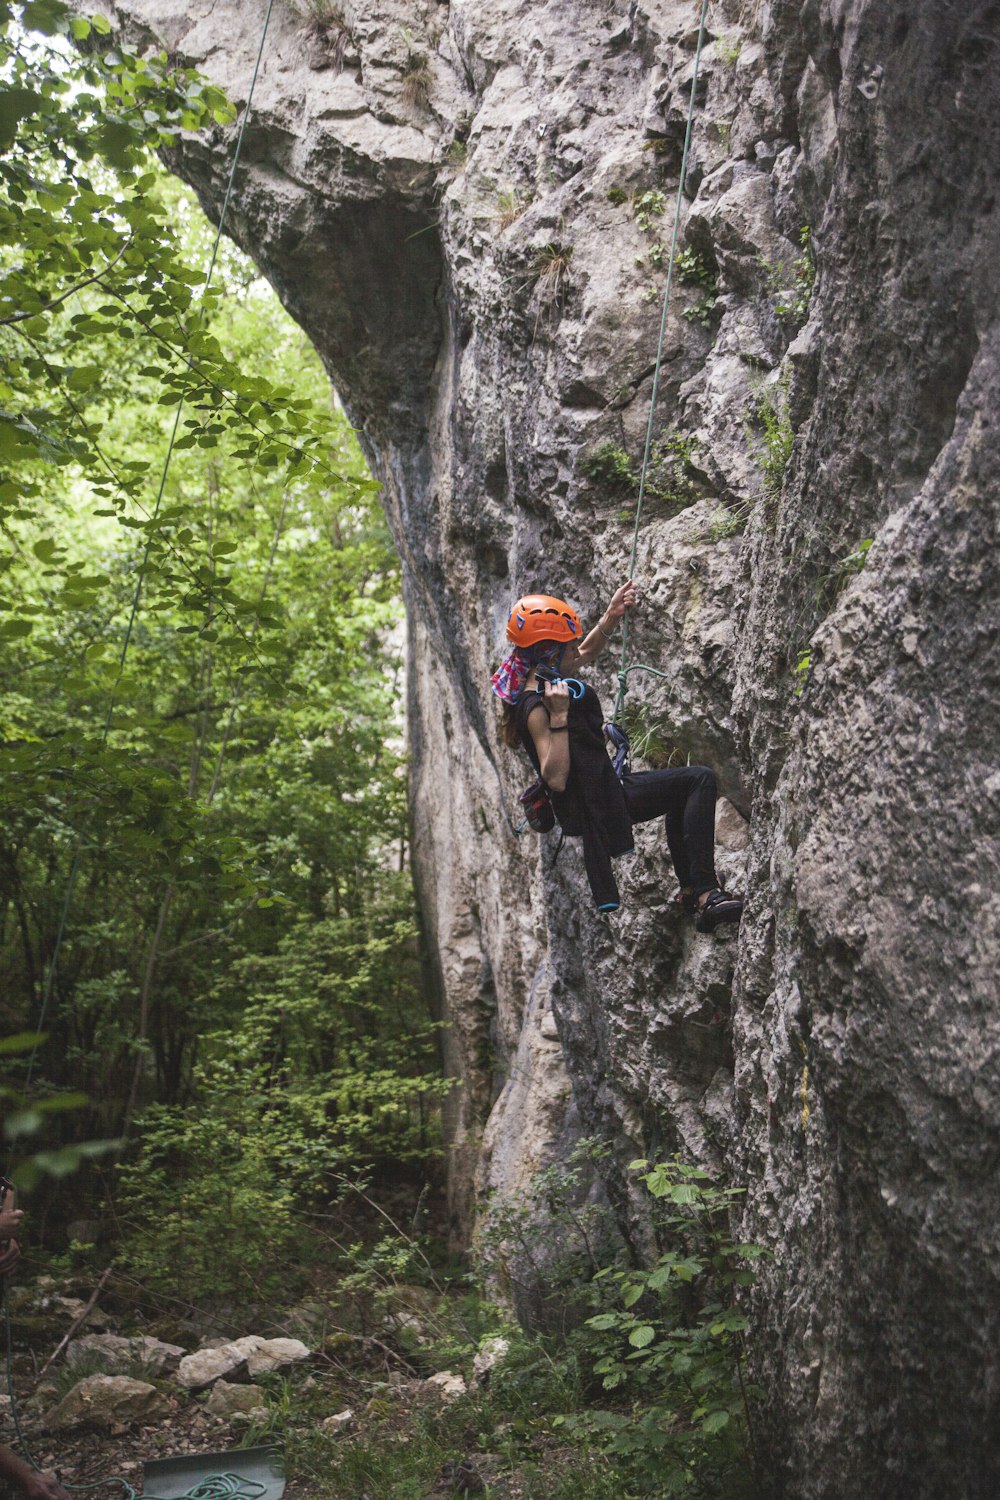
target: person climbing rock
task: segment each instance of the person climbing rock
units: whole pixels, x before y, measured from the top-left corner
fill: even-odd
[[[593,690],[570,676],[597,658],[637,595],[632,579],[616,591],[599,623],[585,636],[578,613],[562,599],[546,595],[525,595],[512,608],[505,632],[512,649],[491,678],[492,690],[502,703],[501,735],[507,746],[524,748],[546,787],[555,817],[566,835],[582,837],[585,868],[598,911],[613,911],[621,904],[611,860],[633,852],[633,825],[664,816],[669,853],[681,888],[676,899],[693,916],[697,931],[709,933],[722,924],[740,921],[743,900],[725,892],[715,871],[714,836],[717,781],[707,765],[624,773],[620,782],[607,752],[600,701]]]

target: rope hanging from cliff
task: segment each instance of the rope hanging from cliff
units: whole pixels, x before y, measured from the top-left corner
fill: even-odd
[[[663,354],[670,298],[676,257],[683,197],[692,132],[700,61],[704,45],[708,0],[702,0],[689,103],[669,256],[667,263],[667,278],[662,302],[659,334],[642,463],[628,576],[634,576],[638,543],[652,443],[655,412]],[[621,666],[617,674],[618,689],[613,719],[617,722],[622,716],[629,672],[641,670],[666,678],[668,674],[654,667],[639,663],[628,665],[628,614],[623,617]]]

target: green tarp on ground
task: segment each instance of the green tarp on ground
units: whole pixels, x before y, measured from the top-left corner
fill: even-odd
[[[162,1500],[176,1500],[201,1493],[205,1500],[220,1500],[246,1496],[248,1500],[281,1500],[285,1487],[282,1454],[273,1448],[258,1447],[220,1452],[177,1456],[146,1462],[144,1466],[144,1494]],[[241,1480],[247,1482],[245,1490],[238,1484]]]

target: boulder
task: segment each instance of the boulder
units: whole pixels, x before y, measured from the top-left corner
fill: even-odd
[[[259,1375],[286,1368],[309,1359],[311,1352],[306,1344],[297,1339],[282,1337],[267,1339],[257,1335],[249,1335],[234,1341],[228,1347],[241,1352],[246,1357],[251,1380]]]
[[[229,1419],[238,1413],[266,1417],[268,1411],[260,1393],[254,1386],[235,1384],[220,1379],[214,1385],[206,1403],[206,1410],[213,1415]]]
[[[109,1429],[124,1424],[158,1421],[170,1415],[173,1403],[154,1386],[129,1377],[97,1374],[85,1378],[77,1383],[48,1415],[45,1420],[45,1430],[58,1431],[84,1425]]]
[[[127,1337],[111,1334],[89,1334],[73,1340],[67,1347],[66,1360],[70,1368],[98,1364],[102,1372],[112,1374],[127,1373],[139,1367],[151,1378],[174,1373],[186,1352],[182,1346],[166,1343],[150,1336]]]
[[[176,1374],[177,1381],[190,1391],[195,1392],[206,1389],[222,1378],[232,1382],[246,1382],[251,1378],[245,1353],[229,1344],[217,1349],[201,1349],[181,1359]]]
[[[355,1415],[352,1408],[345,1408],[344,1410],[323,1419],[319,1425],[321,1431],[328,1434],[339,1434],[347,1431],[354,1425]]]
[[[480,1384],[486,1383],[492,1370],[506,1358],[510,1347],[509,1341],[501,1336],[493,1336],[483,1340],[473,1362],[473,1375],[476,1382]]]
[[[422,1383],[422,1388],[430,1393],[437,1395],[443,1402],[448,1403],[468,1393],[467,1386],[463,1377],[453,1372],[444,1371],[435,1374]]]
[[[262,1336],[252,1334],[227,1342],[213,1341],[180,1361],[177,1373],[180,1383],[192,1391],[202,1390],[223,1378],[232,1382],[244,1382],[273,1371],[287,1368],[310,1358],[311,1350],[299,1340],[290,1338],[267,1339]]]

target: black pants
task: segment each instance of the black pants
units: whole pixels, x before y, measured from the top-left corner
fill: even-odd
[[[714,772],[706,766],[689,766],[681,768],[628,773],[623,777],[623,788],[629,815],[633,823],[640,823],[664,815],[667,841],[673,865],[681,887],[693,890],[696,895],[719,886],[714,864],[715,818],[717,783]]]

